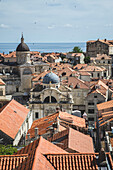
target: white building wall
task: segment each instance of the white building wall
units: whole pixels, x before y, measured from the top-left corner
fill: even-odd
[[[27,134],[27,132],[30,128],[33,122],[33,115],[31,111],[30,111],[27,116],[25,120],[21,126],[16,136],[15,137],[14,141],[13,142],[13,146],[17,146],[22,136],[22,135]]]

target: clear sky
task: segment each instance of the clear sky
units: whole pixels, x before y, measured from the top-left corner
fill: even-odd
[[[25,42],[39,42],[37,43],[44,42],[80,42],[98,38],[103,39],[107,38],[108,39],[113,39],[113,0],[0,0],[0,43],[7,42],[20,42],[21,35],[22,31],[24,34]]]

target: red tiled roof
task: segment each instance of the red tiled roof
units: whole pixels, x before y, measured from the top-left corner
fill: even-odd
[[[66,112],[61,112],[59,113],[60,119],[67,118],[71,118],[73,121],[73,125],[80,127],[86,127],[85,123],[85,119],[81,118],[77,116],[72,115]]]
[[[16,58],[16,52],[15,51],[8,54],[6,54],[5,53],[4,58]]]
[[[106,68],[104,68],[96,66],[92,66],[88,65],[88,66],[82,69],[81,70],[81,71],[94,72],[101,72],[106,70]]]
[[[106,44],[110,46],[113,46],[112,44],[113,42],[112,40],[108,40],[104,39],[105,40],[96,39],[98,40],[91,40],[86,42],[89,43],[93,43],[98,41]]]
[[[80,132],[74,129],[70,128],[68,129],[67,129],[61,132],[59,132],[55,134],[51,137],[48,137],[48,140],[56,144],[56,145],[69,152],[73,152],[74,154],[74,152],[85,153],[94,153],[94,151],[93,142],[91,137]],[[58,141],[60,142],[57,142]]]
[[[112,107],[113,107],[113,100],[111,100],[106,102],[98,104],[97,105],[98,112],[99,111],[103,109],[106,109]]]
[[[34,142],[31,143],[27,146],[16,153],[15,155],[18,154],[28,154],[28,158],[18,167],[18,170],[37,170],[37,167],[41,169],[41,168],[48,169],[52,169],[50,170],[54,169],[52,167],[47,160],[43,155],[45,154],[52,153],[56,154],[61,153],[67,153],[67,152],[55,145],[46,140],[42,137],[38,138],[40,139],[34,141]]]
[[[79,74],[85,76],[83,75],[87,76],[90,76],[92,74],[88,73],[90,72],[82,71],[80,69]]]
[[[76,152],[83,153],[94,153],[94,151],[93,142],[91,137],[80,132],[71,128],[69,128],[69,139],[68,148],[69,148],[76,151]]]
[[[14,139],[19,130],[21,126],[25,120],[28,113],[29,113],[29,109],[26,108],[22,105],[16,101],[15,100],[11,100],[6,106],[5,104],[5,108],[4,106],[0,113],[0,130],[2,131],[13,139]]]
[[[80,78],[73,77],[69,77],[68,80],[68,86],[73,85],[73,88],[76,88],[77,84],[78,85],[80,89],[88,89],[90,88],[86,85],[84,81],[79,79]]]
[[[81,169],[86,170],[98,170],[98,166],[96,162],[96,158],[95,154],[89,154],[91,153],[87,154],[82,153],[80,154],[74,154],[70,153],[72,154],[46,154],[45,156],[47,159],[53,166],[56,170],[62,170],[60,169],[65,170],[65,169],[70,170],[83,170]]]
[[[73,124],[75,126],[81,127],[85,127],[86,126],[85,123],[85,119],[72,115],[66,112],[62,112],[60,111],[59,113],[55,113],[50,115],[43,118],[38,119],[34,121],[31,127],[28,131],[29,135],[30,133],[30,138],[34,138],[35,136],[35,128],[38,127],[38,134],[41,135],[45,134],[53,124],[54,123],[58,122],[57,121],[58,115],[60,118],[59,117],[60,121],[61,122],[62,122],[66,123],[70,125]],[[70,123],[68,122],[68,119],[70,119],[74,122]]]
[[[65,67],[65,68],[58,72],[58,76],[61,76],[64,72],[66,75],[64,76],[70,76],[72,74],[76,74],[77,72],[69,67]]]
[[[29,155],[25,154],[21,154],[23,155],[20,154],[18,155],[0,155],[0,170],[9,170],[16,169],[20,164],[24,162],[24,161],[27,157]]]
[[[98,156],[98,154],[92,153],[70,153],[70,154],[58,147],[41,137],[39,138],[41,139],[36,140],[23,148],[13,155],[3,156],[1,156],[2,160],[2,163],[4,163],[4,169],[2,170],[10,170],[12,165],[14,167],[11,169],[26,170],[35,170],[39,169],[48,170],[61,170],[67,169],[72,170],[76,169],[78,170],[82,169],[87,170],[91,170],[98,169],[98,166],[96,156]],[[106,153],[106,155],[108,159],[110,168],[112,169],[113,167],[113,163],[111,157],[109,153]],[[10,164],[9,162],[10,160]]]
[[[86,64],[78,64],[74,66],[73,69],[78,69],[79,70],[86,67],[88,65]]]
[[[31,127],[28,131],[29,135],[30,133],[30,138],[36,137],[35,136],[35,128],[38,127],[38,134],[41,135],[46,133],[49,129],[48,127],[52,126],[53,124],[54,123],[55,123],[57,118],[59,114],[60,113],[56,113],[52,114],[43,118],[38,119],[34,121]]]

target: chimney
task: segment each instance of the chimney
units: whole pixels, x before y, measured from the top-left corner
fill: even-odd
[[[30,140],[30,134],[28,132],[27,136],[27,140]]]
[[[35,127],[35,138],[37,139],[39,137],[38,132],[38,127]]]
[[[103,148],[102,147],[99,153],[99,160],[98,158],[99,162],[99,167],[101,168],[102,167],[106,167],[106,169],[104,170],[107,170],[107,167],[106,156],[105,152]]]
[[[59,121],[60,116],[58,116],[57,119],[57,132],[59,132],[60,120]]]

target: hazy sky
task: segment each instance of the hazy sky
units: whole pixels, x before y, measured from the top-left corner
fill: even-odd
[[[106,38],[109,39],[113,39],[113,0],[0,0],[0,42],[20,42],[21,35],[22,31],[24,34],[25,42],[78,42],[85,41],[93,39],[98,39],[98,38],[102,39]]]

